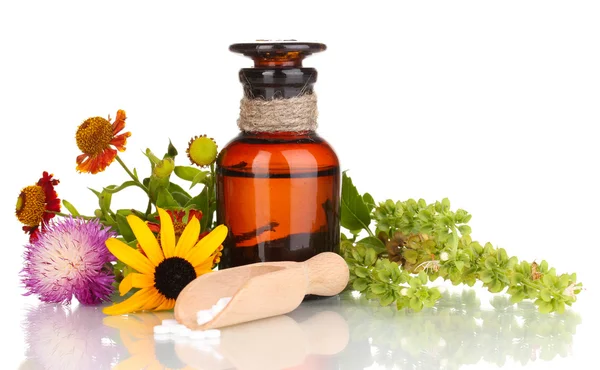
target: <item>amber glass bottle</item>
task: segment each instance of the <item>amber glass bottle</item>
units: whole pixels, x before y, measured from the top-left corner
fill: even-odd
[[[321,252],[328,251],[339,252],[340,169],[338,159],[330,145],[313,130],[264,132],[259,129],[255,131],[243,131],[222,149],[217,160],[217,213],[218,223],[227,225],[230,231],[226,240],[219,268],[226,268],[259,262],[282,261],[304,261]],[[312,53],[325,50],[325,44],[285,42],[268,43],[232,44],[230,50],[254,58],[254,67],[240,70],[240,77],[246,98],[267,100],[292,98],[312,93],[317,74],[315,68],[302,68],[302,59]]]

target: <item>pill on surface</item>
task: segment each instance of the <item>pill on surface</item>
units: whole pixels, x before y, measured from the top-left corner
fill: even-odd
[[[178,334],[185,331],[187,329],[189,329],[183,325],[179,324],[175,325],[171,325],[166,327],[168,328],[170,333],[177,334]]]
[[[174,342],[178,344],[182,344],[189,343],[191,339],[190,338],[186,336],[181,336],[179,335],[174,337]]]
[[[214,329],[210,330],[208,330],[204,331],[205,337],[210,339],[215,338],[220,338],[220,330]]]
[[[159,326],[154,326],[153,331],[156,334],[166,334],[170,333],[170,328],[167,326],[161,325],[157,325]]]
[[[165,319],[167,320],[162,320],[162,325],[165,326],[176,325],[178,324],[177,320],[173,319]]]
[[[177,334],[180,336],[189,336],[189,335],[192,331],[192,330],[186,327],[185,328],[180,330]]]
[[[189,336],[190,339],[205,339],[205,332],[200,330],[194,330],[196,331],[191,331],[188,336]]]
[[[154,337],[155,341],[166,342],[166,341],[170,341],[172,338],[172,336],[168,334],[159,333],[161,334],[156,333],[158,334],[154,334]]]
[[[197,312],[197,323],[198,325],[202,325],[210,321],[214,318],[214,316],[211,309],[208,310],[201,310]]]

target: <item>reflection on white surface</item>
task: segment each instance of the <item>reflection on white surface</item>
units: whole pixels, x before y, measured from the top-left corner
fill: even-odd
[[[119,358],[119,352],[123,350],[114,341],[117,332],[103,324],[102,320],[104,316],[99,307],[70,306],[58,304],[41,304],[27,313],[24,328],[28,347],[27,354],[28,360],[20,369],[55,369],[59,370],[82,369],[109,369]]]
[[[366,368],[376,363],[381,369],[459,369],[462,365],[477,364],[483,362],[502,366],[509,360],[523,365],[536,361],[547,361],[559,356],[570,356],[573,335],[581,319],[575,312],[568,311],[563,314],[539,314],[532,303],[511,305],[507,297],[498,295],[492,298],[490,308],[484,310],[474,290],[467,290],[453,294],[445,293],[436,307],[416,314],[408,311],[396,311],[389,307],[380,307],[359,299],[358,305],[346,305],[345,314],[352,327],[351,354],[345,354],[343,364],[352,358],[355,362],[361,361],[361,368]]]
[[[158,340],[154,338],[153,327],[174,316],[171,312],[149,313],[115,317],[103,315],[99,308],[41,304],[28,314],[24,323],[29,349],[27,353],[28,359],[21,369],[175,369],[200,369],[213,370],[236,369],[387,369],[459,369],[464,365],[486,363],[502,366],[508,361],[524,365],[569,356],[574,333],[581,319],[571,310],[562,315],[539,315],[532,304],[509,305],[507,297],[499,296],[493,298],[489,307],[483,307],[473,290],[465,290],[454,294],[446,293],[436,307],[419,313],[379,306],[348,294],[328,299],[304,302],[300,308],[290,314],[222,329],[220,340],[202,341],[174,337]]]

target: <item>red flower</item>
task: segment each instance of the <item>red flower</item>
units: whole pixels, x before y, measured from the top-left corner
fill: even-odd
[[[44,171],[42,176],[36,184],[23,188],[19,194],[16,206],[16,215],[19,221],[24,224],[23,229],[25,232],[30,234],[30,242],[37,240],[39,232],[45,230],[47,223],[56,215],[51,212],[59,212],[61,207],[59,198],[53,187],[59,184],[59,179],[53,179],[53,174]]]

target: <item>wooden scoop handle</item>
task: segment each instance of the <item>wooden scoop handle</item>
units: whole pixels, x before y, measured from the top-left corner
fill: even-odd
[[[308,275],[308,281],[307,294],[323,296],[333,296],[343,291],[347,286],[349,279],[349,269],[344,259],[338,254],[331,252],[323,252],[302,263],[304,266]]]

